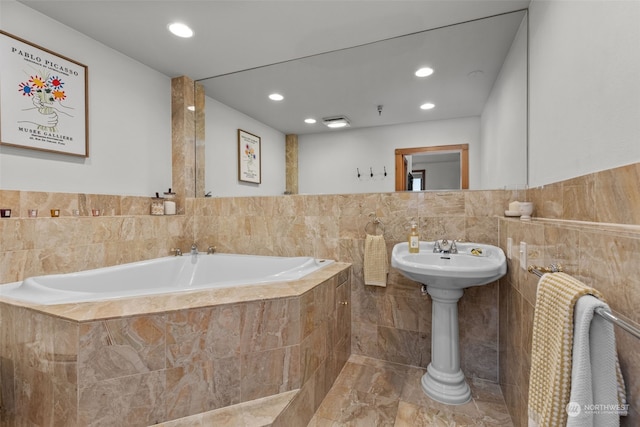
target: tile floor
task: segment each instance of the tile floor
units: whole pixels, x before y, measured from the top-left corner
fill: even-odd
[[[382,361],[358,355],[352,355],[307,427],[369,427],[474,426],[513,426],[499,386],[491,382],[479,380],[470,380],[473,401],[463,405],[445,405],[432,400],[423,393],[420,384],[420,379],[426,369]]]

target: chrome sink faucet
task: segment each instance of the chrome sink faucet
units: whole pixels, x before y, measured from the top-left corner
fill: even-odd
[[[190,252],[191,255],[198,255],[198,249],[196,243],[194,242],[191,247]]]
[[[458,252],[455,240],[449,241],[447,239],[443,239],[440,241],[436,240],[434,244],[433,253],[457,254]]]

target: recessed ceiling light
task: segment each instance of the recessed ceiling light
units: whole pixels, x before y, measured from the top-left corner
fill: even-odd
[[[171,33],[179,37],[185,38],[189,38],[193,36],[194,33],[192,29],[185,24],[176,22],[168,25],[168,28]]]
[[[316,120],[312,118],[308,118],[304,120],[305,123],[310,124],[315,124],[316,122]]]
[[[418,69],[415,73],[415,75],[418,77],[426,77],[431,75],[435,71],[431,68],[427,67],[425,67]]]
[[[284,98],[281,94],[275,93],[269,95],[269,99],[270,99],[274,101],[280,101],[284,99]]]
[[[431,103],[425,103],[420,106],[421,109],[426,110],[433,109],[435,106],[435,104]]]
[[[348,126],[348,123],[344,122],[335,122],[337,123],[333,123],[327,124],[328,127],[333,128],[339,128]]]

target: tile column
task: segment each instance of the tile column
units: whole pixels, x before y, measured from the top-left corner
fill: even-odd
[[[177,193],[177,214],[184,214],[185,198],[205,195],[200,187],[204,187],[204,92],[201,86],[186,76],[182,76],[171,79],[172,99],[172,190]]]
[[[285,194],[298,194],[299,191],[298,186],[298,136],[294,134],[286,135],[286,189]]]

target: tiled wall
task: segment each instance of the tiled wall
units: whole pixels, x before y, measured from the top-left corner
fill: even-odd
[[[85,322],[69,321],[25,308],[0,303],[0,426],[73,426],[112,425],[145,426],[296,389],[302,389],[294,404],[302,408],[287,412],[296,425],[305,425],[328,391],[350,354],[350,280],[348,268],[299,296],[268,299]]]
[[[418,285],[391,271],[387,288],[364,286],[362,273],[365,229],[372,212],[383,221],[385,237],[389,252],[395,243],[405,240],[411,220],[419,221],[421,239],[452,238],[497,244],[498,219],[511,197],[510,191],[485,191],[371,194],[188,199],[186,205],[187,216],[157,217],[147,215],[149,199],[111,196],[77,195],[0,191],[0,203],[25,214],[32,205],[43,211],[55,206],[63,211],[60,218],[13,218],[0,221],[3,246],[0,250],[0,283],[14,282],[33,275],[74,271],[166,255],[171,247],[189,248],[194,239],[202,250],[212,244],[221,252],[275,255],[309,255],[353,263],[353,352],[386,360],[425,367],[430,359],[430,302],[427,296],[422,296]],[[464,371],[471,376],[497,381],[498,324],[497,309],[498,288],[496,284],[467,290],[460,304],[461,365]],[[107,213],[101,217],[86,216],[90,208],[97,205]],[[80,207],[81,217],[69,216],[76,206]]]
[[[219,251],[271,255],[309,255],[353,263],[352,352],[390,361],[425,367],[430,360],[431,332],[431,304],[428,296],[421,296],[419,285],[391,270],[387,288],[365,286],[363,280],[363,255],[366,227],[372,212],[382,220],[389,255],[394,244],[406,240],[411,220],[419,221],[421,239],[452,238],[494,244],[498,243],[498,215],[502,215],[511,195],[511,191],[469,191],[465,192],[434,192],[332,195],[301,195],[270,197],[199,199],[194,202],[194,231],[201,246],[216,245]],[[462,370],[468,375],[498,382],[498,342],[497,283],[485,286],[466,290],[459,307]]]
[[[565,271],[602,292],[613,310],[638,324],[640,317],[640,251],[640,163],[569,180],[539,189],[529,190],[537,210],[533,214],[552,219],[528,222],[504,218],[500,219],[500,245],[506,251],[506,238],[511,237],[516,245],[523,241],[528,243],[528,264],[545,265],[560,262]],[[500,282],[499,296],[500,314],[500,381],[507,404],[516,426],[527,426],[527,404],[531,350],[532,328],[538,277],[519,268],[520,254],[514,249],[514,257],[509,262],[508,274]],[[616,326],[617,345],[621,366],[626,382],[630,414],[622,419],[622,425],[635,426],[640,424],[640,341]]]
[[[21,280],[28,277],[46,274],[71,272],[166,256],[172,247],[189,248],[192,242],[191,219],[185,215],[167,216],[150,216],[150,198],[106,195],[32,192],[0,190],[0,208],[12,209],[11,218],[0,218],[0,284]],[[38,209],[38,218],[28,218],[28,209]],[[50,209],[60,209],[60,217],[54,219],[50,215]],[[96,217],[92,216],[92,209],[100,209],[101,215]],[[79,216],[73,216],[74,210],[78,210]]]

